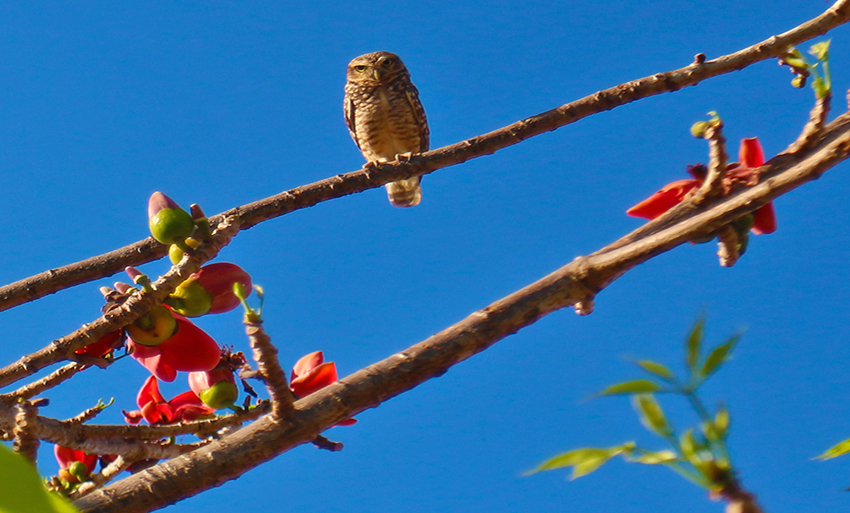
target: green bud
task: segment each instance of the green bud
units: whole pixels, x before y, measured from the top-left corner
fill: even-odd
[[[182,209],[178,208],[176,209],[162,209],[150,219],[149,226],[152,236],[158,241],[164,244],[184,244],[184,240],[194,232],[194,222],[190,214]]]
[[[697,138],[704,138],[706,130],[710,127],[710,122],[705,121],[701,121],[693,124],[690,131],[693,136]]]
[[[221,381],[199,394],[201,401],[208,406],[212,408],[218,409],[232,406],[238,397],[238,389],[234,384],[227,381]]]
[[[213,297],[208,291],[201,286],[197,279],[191,278],[179,285],[171,295],[164,301],[176,312],[187,317],[196,317],[204,315],[209,312],[213,302]]]
[[[164,244],[172,244],[185,245],[184,240],[194,232],[195,225],[191,215],[165,194],[157,191],[150,196],[148,207],[149,225],[151,233],[156,240]]]
[[[797,88],[801,88],[805,87],[806,83],[806,77],[802,75],[797,75],[792,79],[791,84],[793,87]]]
[[[87,480],[89,473],[87,466],[82,461],[76,461],[69,466],[68,472],[80,482]]]
[[[162,306],[157,306],[147,314],[125,328],[129,336],[137,343],[149,346],[157,346],[172,336],[176,331],[177,327],[177,323],[170,311],[166,308]]]

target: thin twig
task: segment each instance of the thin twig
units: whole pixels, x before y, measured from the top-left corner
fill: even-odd
[[[101,487],[116,477],[130,466],[133,462],[119,455],[115,460],[110,463],[98,473],[90,474],[90,480],[81,484],[80,487],[68,496],[70,500],[75,500]]]
[[[112,401],[108,402],[110,403],[104,404],[100,402],[95,406],[87,409],[74,417],[65,420],[63,423],[70,424],[81,424],[90,420],[96,417],[100,413],[107,407],[112,404]]]
[[[832,94],[830,93],[823,98],[816,101],[815,105],[810,112],[809,120],[803,129],[796,141],[790,145],[786,152],[791,153],[795,153],[799,151],[803,148],[814,143],[817,137],[822,131],[826,123],[830,109]]]
[[[271,340],[262,327],[262,321],[246,314],[245,324],[246,330],[258,369],[258,376],[265,384],[269,393],[272,405],[272,415],[281,418],[290,415],[293,409],[294,397],[287,382],[286,376],[277,358],[278,350],[271,342]]]
[[[739,247],[740,239],[738,233],[732,225],[726,225],[717,231],[718,243],[719,248],[717,253],[721,266],[726,267],[733,267],[740,257]]]
[[[5,394],[0,394],[0,401],[4,401],[8,404],[13,404],[17,402],[18,398],[29,399],[66,381],[85,368],[84,366],[77,363],[70,363],[58,369],[47,376],[22,387],[15,391]]]
[[[709,159],[708,172],[706,178],[700,191],[702,197],[710,197],[719,195],[723,192],[722,183],[725,176],[728,163],[728,155],[726,151],[726,140],[723,135],[722,128],[722,123],[719,121],[710,125],[706,130],[705,136],[709,145]]]

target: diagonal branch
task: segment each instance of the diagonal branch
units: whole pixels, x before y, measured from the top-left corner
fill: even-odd
[[[212,241],[203,245],[194,251],[190,257],[185,257],[167,273],[152,284],[154,291],[135,294],[119,307],[113,309],[91,323],[84,326],[72,333],[52,342],[49,346],[21,358],[16,362],[0,369],[0,388],[35,373],[44,368],[69,358],[69,354],[78,349],[97,340],[101,337],[134,321],[162,302],[178,285],[199,269],[201,264],[215,257],[239,230],[239,224],[229,217],[220,223]]]
[[[113,512],[132,513],[157,509],[230,480],[296,446],[314,440],[318,434],[339,422],[443,374],[450,368],[547,315],[584,299],[590,291],[600,291],[620,276],[649,259],[686,242],[696,235],[718,228],[811,180],[850,156],[850,114],[845,114],[824,128],[819,141],[804,152],[776,157],[762,168],[763,182],[724,197],[712,198],[693,208],[673,225],[636,239],[635,232],[588,256],[578,258],[555,272],[472,314],[460,322],[399,353],[365,368],[295,403],[295,416],[281,420],[266,416],[228,437],[143,471],[76,501],[75,505],[85,512],[109,513]]]
[[[378,187],[390,182],[430,173],[438,169],[462,163],[471,159],[491,154],[527,139],[570,124],[597,113],[615,108],[637,100],[695,85],[706,79],[739,70],[758,62],[784,55],[789,48],[823,34],[850,20],[850,0],[839,0],[822,14],[788,31],[736,52],[710,60],[699,58],[689,66],[625,83],[593,94],[543,113],[521,120],[498,130],[412,157],[409,162],[384,163],[375,167],[338,175],[229,210],[209,219],[213,227],[227,216],[234,217],[245,230],[266,220],[326,201]],[[0,312],[73,286],[116,274],[129,265],[138,265],[161,258],[166,254],[167,248],[149,238],[105,254],[35,275],[0,288]]]

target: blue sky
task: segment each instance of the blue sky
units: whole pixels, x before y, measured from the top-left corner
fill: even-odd
[[[699,51],[713,57],[738,50],[814,17],[829,6],[824,2],[476,2],[398,2],[181,2],[177,3],[39,2],[3,6],[0,29],[0,188],[6,200],[0,280],[4,284],[128,244],[147,236],[146,200],[157,189],[185,205],[196,202],[211,214],[363,165],[342,120],[342,97],[346,63],[361,53],[388,49],[401,55],[411,72],[430,120],[432,148],[454,143],[628,80],[688,65]],[[416,389],[360,416],[360,424],[325,433],[347,447],[337,454],[303,446],[225,485],[166,509],[171,512],[303,509],[326,512],[611,511],[720,511],[704,492],[664,469],[612,462],[593,475],[568,483],[565,471],[521,477],[542,460],[574,447],[615,445],[627,440],[663,447],[640,428],[626,399],[586,399],[609,384],[639,376],[627,358],[652,358],[679,368],[682,338],[700,312],[708,311],[708,340],[716,343],[740,329],[748,329],[731,363],[705,387],[708,403],[726,402],[733,418],[731,448],[743,482],[771,513],[839,510],[850,502],[850,457],[823,463],[810,459],[850,434],[850,408],[847,404],[848,267],[847,163],[776,201],[779,231],[752,239],[749,251],[732,270],[718,267],[714,244],[682,246],[633,270],[599,295],[595,314],[582,319],[569,310],[558,312]],[[623,211],[670,181],[685,178],[685,165],[706,161],[706,144],[689,136],[689,125],[719,110],[734,155],[739,138],[758,136],[770,157],[794,139],[808,116],[813,93],[791,88],[788,70],[768,61],[685,90],[642,100],[425,178],[423,203],[412,209],[392,209],[381,189],[339,199],[262,224],[238,236],[219,258],[241,264],[267,291],[266,326],[288,367],[302,355],[321,348],[345,375],[413,344],[583,254],[590,253],[641,225]],[[5,337],[4,365],[97,317],[105,278],[0,314]],[[64,419],[110,396],[117,401],[98,420],[122,423],[120,409],[130,409],[147,372],[129,358],[106,371],[90,370],[53,395],[43,414]],[[850,30],[832,31],[832,66],[838,109],[850,78]],[[248,349],[237,312],[197,322],[221,343]],[[666,402],[679,426],[692,422],[683,403]],[[45,474],[56,470],[48,445],[40,459]],[[168,397],[186,389],[180,378],[163,389]],[[168,270],[164,261],[142,267],[153,276]]]

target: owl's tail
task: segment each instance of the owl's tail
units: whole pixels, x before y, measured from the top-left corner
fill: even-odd
[[[393,182],[386,184],[386,188],[390,203],[396,207],[411,207],[419,204],[422,196],[421,185],[420,186],[421,177],[417,176],[409,179]]]

